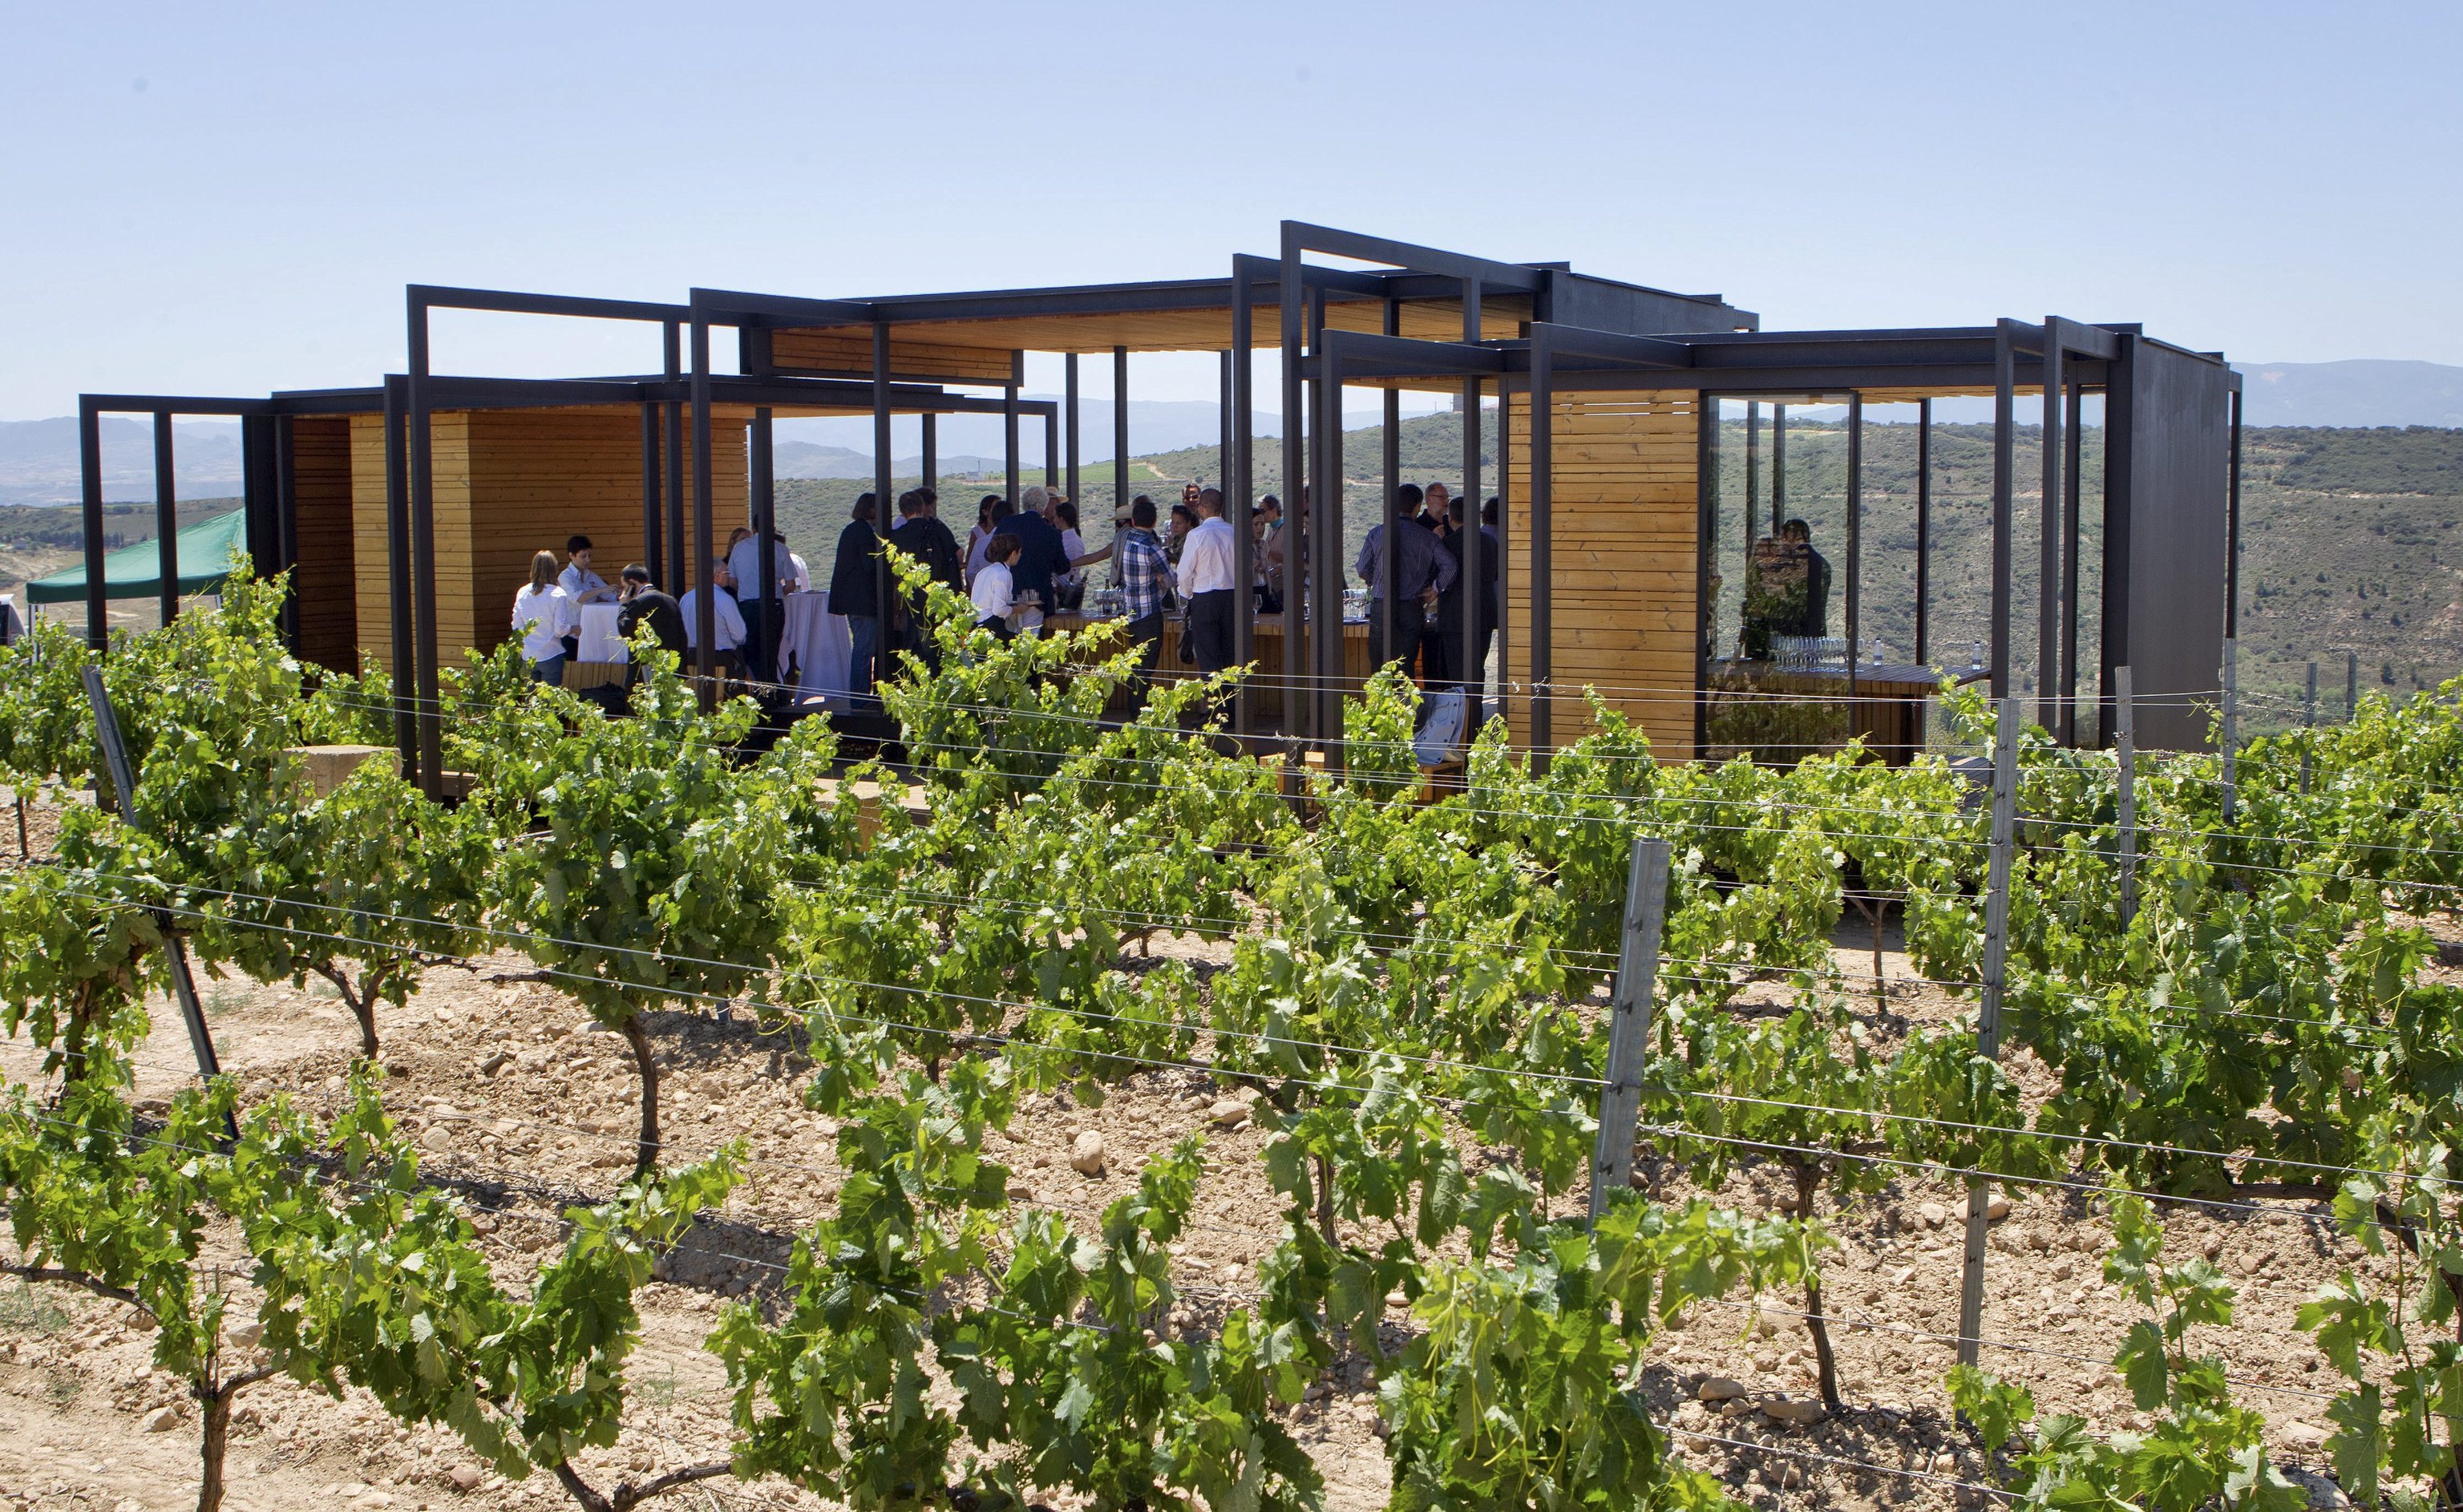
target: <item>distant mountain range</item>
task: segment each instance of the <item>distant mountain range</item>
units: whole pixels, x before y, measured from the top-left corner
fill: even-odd
[[[2354,360],[2314,363],[2243,363],[2246,424],[2255,427],[2463,427],[2463,366],[2407,361]],[[76,421],[57,419],[0,423],[0,504],[76,503],[80,490]],[[861,478],[872,474],[872,420],[856,416],[784,420],[777,423],[776,471],[781,478]],[[232,422],[197,421],[174,425],[175,476],[181,497],[228,497],[241,491],[240,427]],[[1217,405],[1210,401],[1132,401],[1128,406],[1130,453],[1136,457],[1213,446],[1221,433]],[[105,498],[116,502],[151,499],[154,486],[151,426],[142,420],[106,416],[101,425]],[[999,471],[1005,449],[1002,416],[970,414],[942,416],[935,438],[940,471],[945,474]],[[1101,462],[1112,457],[1113,406],[1106,398],[1081,401],[1079,433],[1081,461]],[[914,416],[893,422],[894,473],[905,477],[920,473],[921,428]],[[1944,424],[1989,420],[1990,401],[1944,401],[1935,413]],[[1031,417],[1021,427],[1021,454],[1032,469],[1042,465],[1043,426]],[[1280,415],[1262,411],[1253,416],[1256,436],[1280,436]],[[1375,425],[1374,411],[1346,412],[1346,429]],[[1805,419],[1834,418],[1827,410],[1805,410]]]
[[[2245,425],[2348,427],[2385,426],[2463,427],[2463,367],[2415,361],[2356,360],[2318,363],[2242,363]]]

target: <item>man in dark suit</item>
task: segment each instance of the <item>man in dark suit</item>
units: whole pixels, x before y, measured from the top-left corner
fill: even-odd
[[[620,633],[630,643],[640,626],[646,622],[661,648],[684,655],[687,648],[687,635],[680,605],[675,599],[655,586],[646,568],[640,564],[627,564],[621,574],[620,606],[617,623]]]
[[[902,493],[899,500],[900,520],[891,532],[890,546],[926,566],[932,581],[962,596],[966,593],[962,553],[950,531],[932,513],[929,491],[918,488]],[[929,668],[939,669],[939,650],[929,634],[926,591],[918,588],[900,608],[906,621],[896,640],[901,647],[918,652]]]
[[[1482,700],[1486,666],[1497,628],[1500,547],[1494,530],[1482,525],[1478,590],[1473,594],[1461,570],[1465,555],[1466,510],[1462,499],[1450,499],[1441,539],[1457,568],[1453,581],[1439,597],[1436,637],[1429,648],[1437,667],[1436,681],[1464,690],[1466,701],[1466,734],[1475,734],[1483,721]],[[1476,644],[1467,661],[1463,647],[1464,609],[1471,603],[1480,606],[1474,628]]]
[[[875,682],[874,659],[880,645],[881,609],[877,573],[882,541],[873,525],[877,513],[876,496],[867,491],[857,499],[850,521],[839,538],[829,589],[829,611],[847,618],[851,642],[849,673],[851,702],[859,711],[868,707]]]

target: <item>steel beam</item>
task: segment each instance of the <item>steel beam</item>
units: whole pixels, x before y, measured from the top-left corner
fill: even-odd
[[[1370,236],[1302,222],[1285,221],[1282,227],[1286,259],[1295,259],[1300,252],[1311,251],[1451,278],[1478,278],[1483,284],[1508,292],[1537,294],[1544,288],[1546,274],[1526,265],[1511,264],[1385,238]]]
[[[585,296],[546,295],[511,291],[413,284],[405,292],[414,307],[656,322],[681,318],[688,313],[686,307],[672,304]]]

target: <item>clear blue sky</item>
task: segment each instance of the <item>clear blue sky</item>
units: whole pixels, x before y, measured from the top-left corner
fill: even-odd
[[[0,55],[0,419],[69,413],[80,389],[232,392],[358,383],[402,363],[401,285],[414,279],[672,299],[695,283],[829,296],[1219,274],[1233,251],[1273,252],[1277,219],[1297,217],[1736,299],[1776,327],[1975,323],[2002,315],[2140,320],[2164,337],[2256,362],[2395,357],[2463,362],[2463,297],[2456,291],[2463,8],[2445,6],[13,6]],[[543,373],[647,365],[644,338],[492,318],[441,331],[442,369]],[[1210,365],[1142,368],[1142,397],[1210,397]]]

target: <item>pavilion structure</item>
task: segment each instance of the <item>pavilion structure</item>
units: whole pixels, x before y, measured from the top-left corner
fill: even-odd
[[[94,393],[80,399],[90,599],[101,597],[99,416],[134,412],[155,418],[163,582],[177,583],[169,428],[173,415],[234,415],[243,422],[248,549],[259,571],[295,573],[288,628],[302,658],[350,668],[365,650],[393,670],[404,765],[433,788],[440,780],[442,659],[497,644],[532,551],[583,532],[612,559],[642,559],[665,585],[700,585],[707,616],[721,525],[750,524],[768,552],[774,513],[771,429],[778,416],[870,415],[877,496],[891,498],[892,418],[921,415],[927,479],[940,414],[1003,415],[1009,496],[1018,496],[1021,427],[1040,423],[1045,480],[1079,497],[1079,364],[1112,360],[1116,505],[1126,505],[1128,359],[1155,351],[1220,354],[1224,485],[1235,522],[1255,500],[1253,352],[1280,351],[1282,497],[1294,506],[1287,614],[1268,622],[1242,594],[1234,661],[1258,664],[1231,718],[1241,735],[1275,734],[1339,754],[1344,677],[1341,622],[1343,489],[1342,395],[1353,386],[1384,389],[1384,495],[1399,482],[1399,394],[1412,388],[1458,395],[1468,420],[1494,400],[1502,443],[1493,488],[1484,487],[1480,425],[1465,424],[1462,495],[1500,499],[1502,705],[1515,741],[1543,753],[1586,727],[1588,687],[1626,712],[1672,760],[1704,748],[1724,404],[1772,407],[1782,448],[1784,405],[1845,405],[1849,455],[1844,594],[1851,698],[1861,590],[1864,406],[1917,401],[1962,395],[1994,400],[1989,681],[2000,696],[2030,675],[2045,723],[2071,739],[2082,682],[2108,708],[2116,667],[2131,668],[2142,745],[2197,747],[2236,600],[2240,381],[2219,356],[2166,344],[2134,326],[2054,318],[1934,329],[1776,332],[1726,301],[1286,221],[1276,255],[1233,255],[1227,277],[856,298],[693,289],[680,304],[419,286],[407,290],[406,370],[365,387],[236,399]],[[469,310],[657,324],[665,338],[663,372],[556,381],[436,374],[427,360],[434,311]],[[2102,401],[2105,447],[2101,499],[2082,498],[2077,443],[2082,401]],[[2015,667],[2015,565],[2022,549],[2036,559],[2034,662]],[[1063,398],[1022,398],[1026,352],[1063,355]],[[1919,468],[1917,661],[1924,662],[1931,529]],[[2041,413],[2040,477],[2017,477],[2014,444],[2023,406]],[[2082,602],[2082,521],[2101,510],[2100,603]],[[2038,538],[2018,541],[2015,503],[2040,489]],[[2081,620],[2096,625],[2096,667],[2078,665]],[[734,372],[716,370],[716,332],[734,333]],[[1468,532],[1466,574],[1476,581],[1485,539]],[[1235,576],[1250,580],[1251,532],[1240,529]],[[89,632],[102,644],[103,605],[88,603]]]

